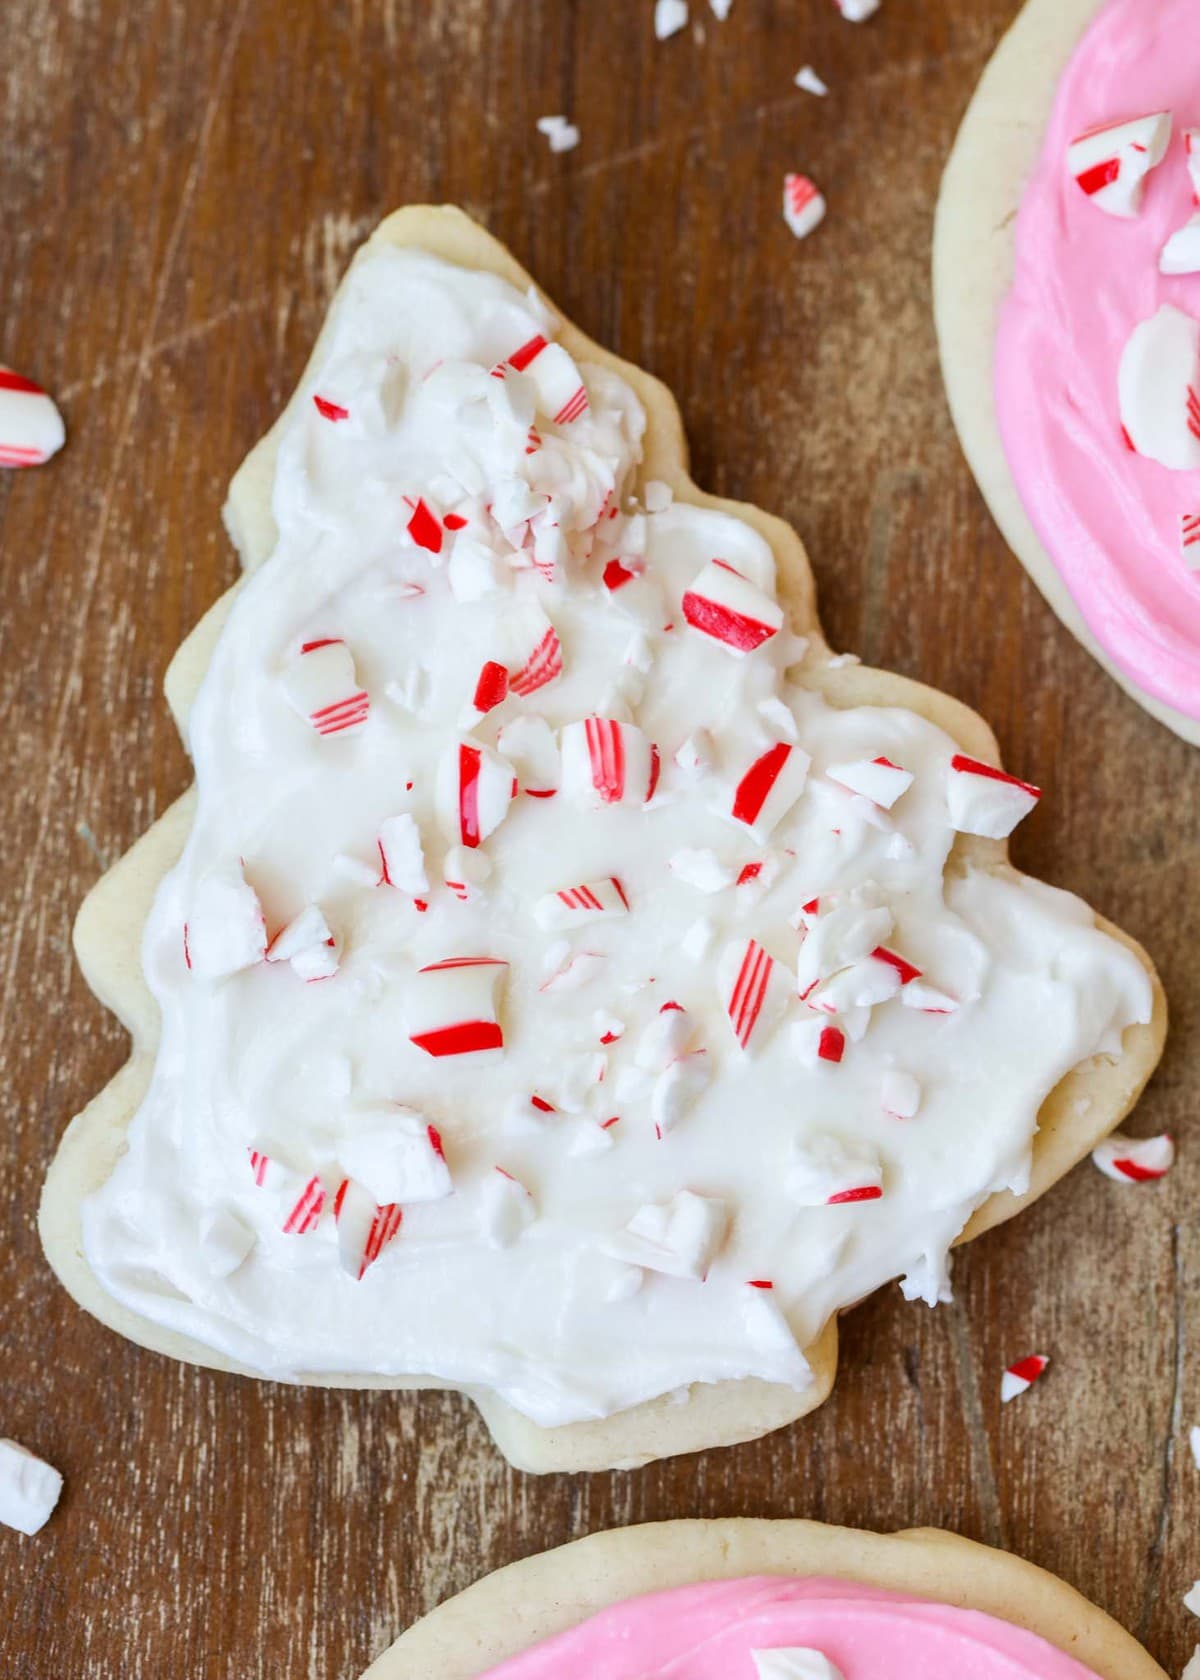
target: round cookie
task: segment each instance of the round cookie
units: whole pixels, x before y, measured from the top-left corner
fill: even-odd
[[[831,1608],[801,1621],[808,1663],[768,1665],[766,1672],[816,1678],[830,1672],[813,1659],[849,1649],[843,1680],[867,1680],[876,1667],[850,1664],[863,1651],[853,1638],[838,1645],[839,1623],[870,1604],[878,1622],[863,1642],[884,1641],[904,1654],[889,1676],[923,1675],[925,1680],[996,1680],[1164,1680],[1163,1670],[1119,1625],[1059,1579],[1011,1555],[936,1529],[919,1529],[884,1535],[798,1520],[679,1520],[600,1533],[504,1568],[450,1599],[416,1624],[371,1666],[363,1680],[543,1680],[554,1674],[582,1673],[580,1654],[604,1653],[604,1667],[585,1667],[606,1680],[631,1680],[669,1665],[673,1633],[698,1627],[720,1655],[718,1672],[733,1680],[754,1680],[753,1649],[778,1649],[787,1638],[788,1579],[812,1581]],[[651,1651],[654,1659],[639,1663],[638,1650]]]
[[[1181,128],[1200,118],[1181,101],[1167,158],[1153,173],[1140,215],[1106,214],[1094,192],[1101,174],[1083,175],[1090,196],[1068,175],[1067,143],[1091,128],[1169,106],[1186,63],[1186,49],[1166,78],[1152,51],[1116,65],[1107,35],[1085,63],[1096,29],[1145,31],[1146,41],[1169,42],[1191,26],[1172,0],[1029,0],[991,59],[964,118],[943,178],[934,236],[934,305],[943,371],[954,421],[975,478],[1003,534],[1059,618],[1134,699],[1183,738],[1200,742],[1200,586],[1182,545],[1181,520],[1200,509],[1200,473],[1168,470],[1135,454],[1121,432],[1117,366],[1124,338],[1165,300],[1194,314],[1194,279],[1159,275],[1156,257],[1164,240],[1189,214],[1189,194]],[[997,339],[1003,325],[1004,385],[998,393]],[[1120,295],[1112,295],[1112,275],[1122,274]]]

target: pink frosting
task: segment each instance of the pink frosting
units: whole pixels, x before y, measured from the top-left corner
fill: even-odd
[[[1018,491],[1038,533],[1098,643],[1138,687],[1189,716],[1200,717],[1200,575],[1188,571],[1180,550],[1180,514],[1200,512],[1200,472],[1174,472],[1130,452],[1122,436],[1117,390],[1119,359],[1132,329],[1166,302],[1200,318],[1200,276],[1163,277],[1156,266],[1164,241],[1185,222],[1193,209],[1181,130],[1200,123],[1200,3],[1196,0],[1110,0],[1083,37],[1059,87],[1041,159],[1026,191],[1016,226],[1017,277],[1002,314],[996,352],[995,391],[1003,442]],[[1135,221],[1116,219],[1091,204],[1066,170],[1066,147],[1083,132],[1159,110],[1173,111],[1176,125],[1166,157],[1149,179],[1142,212]]]
[[[567,1676],[606,1680],[756,1680],[752,1651],[796,1647],[818,1650],[840,1670],[845,1680],[1097,1680],[1093,1672],[1034,1634],[985,1614],[834,1579],[757,1577],[689,1586],[624,1601],[487,1672],[486,1680],[563,1680]]]

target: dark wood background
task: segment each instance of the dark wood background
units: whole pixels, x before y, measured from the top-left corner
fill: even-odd
[[[48,469],[0,476],[3,889],[0,904],[0,1429],[47,1455],[68,1477],[60,1512],[35,1540],[0,1529],[0,1673],[8,1680],[161,1680],[163,1676],[352,1680],[407,1622],[487,1569],[604,1525],[681,1515],[805,1515],[863,1525],[945,1524],[1048,1565],[1117,1615],[1176,1673],[1200,1630],[1179,1599],[1200,1569],[1200,1478],[1185,1445],[1200,1399],[1190,1345],[1200,1339],[1195,1070],[1200,1059],[1200,758],[1128,701],[1060,627],[996,535],[961,458],[943,401],[930,318],[928,246],[939,173],[959,116],[1015,0],[892,0],[864,27],[843,23],[830,0],[738,0],[723,27],[693,0],[694,31],[658,45],[646,0],[5,0],[0,28],[0,356],[58,393],[71,437]],[[955,1304],[931,1313],[887,1290],[848,1319],[838,1390],[822,1412],[766,1442],[621,1475],[531,1480],[504,1466],[470,1406],[456,1397],[293,1391],[180,1367],[120,1341],[76,1309],[50,1276],[33,1229],[41,1178],[62,1127],[125,1058],[123,1035],[88,994],[70,956],[70,920],[86,888],[185,786],[189,770],[159,694],[168,655],[236,572],[217,517],[228,476],[290,392],[344,262],[383,212],[417,200],[456,200],[505,241],[580,326],[673,385],[688,423],[699,482],[787,515],[809,544],[831,642],[950,690],[992,720],[1011,769],[1045,782],[1050,795],[1019,836],[1018,862],[1088,897],[1146,943],[1158,961],[1175,1013],[1167,1057],[1135,1124],[1181,1137],[1183,1162],[1163,1186],[1126,1190],[1084,1166],[1034,1209],[957,1258]],[[827,225],[798,245],[780,221],[781,176],[794,167],[816,175],[831,201]],[[1001,1367],[1034,1349],[1055,1359],[1040,1387],[1000,1412]],[[534,120],[562,110],[583,128],[578,151],[551,157]],[[807,60],[832,84],[824,103],[790,85]]]

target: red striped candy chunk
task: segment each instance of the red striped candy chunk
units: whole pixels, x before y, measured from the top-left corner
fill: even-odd
[[[1181,550],[1185,560],[1191,570],[1200,569],[1200,512],[1191,514],[1182,514],[1180,520],[1180,536]]]
[[[665,1202],[643,1204],[623,1228],[601,1244],[602,1250],[613,1258],[669,1276],[702,1280],[725,1240],[729,1225],[729,1212],[724,1200],[682,1189]]]
[[[377,843],[380,866],[379,884],[389,886],[416,898],[424,898],[429,889],[420,834],[414,818],[408,812],[384,819],[380,825]]]
[[[327,1197],[326,1187],[319,1174],[313,1174],[304,1182],[295,1198],[286,1209],[282,1225],[283,1233],[290,1235],[305,1235],[315,1230],[325,1209]]]
[[[911,787],[914,779],[912,773],[894,764],[885,756],[879,756],[871,760],[859,760],[830,765],[826,771],[827,778],[884,809],[891,809],[899,798]]]
[[[283,677],[284,691],[290,705],[323,737],[358,734],[365,725],[370,711],[370,696],[359,685],[353,657],[341,638],[319,638],[304,643]]]
[[[361,1281],[367,1271],[398,1233],[402,1222],[402,1209],[393,1202],[380,1207],[366,1188],[351,1179],[344,1179],[336,1192],[334,1206],[340,1263],[344,1271],[357,1281]]]
[[[734,821],[745,826],[759,841],[765,841],[803,792],[811,761],[809,756],[801,747],[780,741],[758,756],[742,775],[735,788],[729,814]]]
[[[797,965],[797,990],[801,1000],[810,1001],[820,983],[861,963],[884,945],[892,933],[893,919],[890,910],[874,902],[873,894],[866,891],[853,891],[842,894],[832,894],[810,901],[801,908],[801,919],[805,930]]]
[[[805,1068],[816,1068],[822,1064],[836,1066],[842,1062],[846,1048],[846,1033],[840,1025],[815,1018],[794,1022],[788,1029],[787,1039],[790,1051]]]
[[[682,611],[689,626],[714,640],[739,657],[757,649],[779,632],[783,622],[783,611],[780,604],[724,560],[714,559],[702,569],[682,598]]]
[[[653,795],[657,782],[659,763],[657,750],[637,726],[607,717],[593,716],[564,726],[561,732],[562,790],[565,796],[584,806],[594,808],[606,805],[644,805]]]
[[[415,546],[437,557],[441,554],[444,542],[444,534],[441,523],[425,499],[405,497],[405,503],[411,514],[405,526],[408,537]]]
[[[1141,455],[1177,472],[1200,470],[1200,320],[1170,304],[1162,304],[1156,313],[1134,327],[1123,351],[1118,370],[1118,391],[1121,423],[1133,448]]]
[[[516,1242],[537,1217],[537,1209],[531,1192],[521,1181],[503,1167],[497,1166],[485,1177],[480,1196],[480,1217],[484,1237],[493,1247],[506,1248]]]
[[[454,957],[419,969],[410,992],[407,1020],[409,1041],[434,1059],[503,1049],[504,1038],[498,1017],[498,993],[508,964],[503,960],[489,957]]]
[[[1039,1355],[1031,1355],[1007,1367],[1001,1377],[1001,1402],[1006,1403],[1028,1390],[1043,1373],[1049,1364],[1049,1357]]]
[[[516,778],[512,765],[491,749],[465,736],[444,753],[439,766],[438,791],[445,831],[458,843],[469,848],[476,848],[497,829],[507,814],[516,790]]]
[[[452,1193],[453,1185],[439,1131],[416,1111],[399,1105],[380,1104],[358,1109],[351,1114],[350,1129],[338,1147],[338,1160],[345,1173],[367,1189],[377,1203],[420,1204],[442,1199]]]
[[[0,467],[21,468],[43,464],[61,448],[65,440],[65,427],[57,407],[45,391],[32,380],[0,364]]]
[[[757,1051],[786,1011],[792,995],[785,970],[754,938],[735,941],[726,946],[717,965],[717,980],[725,1013],[737,1046],[745,1052]]]
[[[564,669],[561,643],[557,632],[544,614],[539,612],[523,616],[523,633],[519,638],[524,644],[508,671],[509,688],[513,694],[526,698],[560,677]]]
[[[460,902],[467,902],[478,896],[490,877],[492,868],[491,863],[486,854],[477,848],[455,845],[448,849],[444,859],[442,872],[444,883]]]
[[[1169,1133],[1143,1139],[1133,1139],[1116,1132],[1101,1142],[1092,1153],[1092,1161],[1105,1175],[1117,1182],[1126,1183],[1150,1182],[1164,1177],[1172,1168],[1175,1158],[1175,1145]]]
[[[510,688],[509,674],[505,666],[494,660],[484,661],[475,683],[469,704],[467,722],[470,727],[503,703],[508,696]]]
[[[642,1031],[635,1052],[635,1063],[640,1068],[656,1072],[664,1070],[686,1054],[693,1045],[698,1031],[694,1017],[675,1000],[668,1000]]]
[[[846,1205],[879,1199],[883,1194],[883,1173],[878,1155],[865,1140],[841,1139],[831,1134],[820,1133],[797,1141],[787,1180],[788,1194],[802,1206]]]
[[[785,177],[783,196],[783,214],[788,227],[796,238],[805,238],[815,230],[824,219],[827,212],[826,200],[814,183],[806,176],[789,172]]]
[[[266,922],[256,892],[245,880],[240,868],[236,870],[216,871],[198,882],[191,895],[188,920],[184,928],[184,951],[187,968],[204,979],[220,979],[256,965],[264,957],[267,947]]]
[[[1067,169],[1091,204],[1111,215],[1128,219],[1139,215],[1148,175],[1163,159],[1171,136],[1172,114],[1164,111],[1141,116],[1125,122],[1093,128],[1073,141],[1067,149]]]
[[[557,792],[561,773],[560,753],[553,732],[545,718],[535,715],[516,717],[503,725],[497,737],[497,748],[516,771],[520,792],[533,798],[551,798]]]
[[[331,423],[338,423],[349,418],[350,411],[347,407],[314,392],[313,403],[321,417]]]
[[[920,1108],[921,1096],[920,1083],[912,1074],[897,1070],[888,1070],[883,1076],[881,1094],[881,1105],[886,1113],[900,1119],[914,1118]]]
[[[338,972],[339,958],[337,943],[319,906],[309,905],[281,930],[267,946],[264,957],[268,963],[288,962],[295,973],[306,982],[330,978]]]
[[[540,928],[549,931],[559,931],[579,926],[601,918],[626,915],[629,909],[629,900],[618,877],[609,877],[562,888],[541,898],[534,906],[534,918]]]
[[[1021,820],[1033,810],[1041,796],[1041,789],[1006,773],[996,767],[957,753],[951,760],[947,777],[947,804],[951,824],[957,831],[995,839],[1007,837]]]

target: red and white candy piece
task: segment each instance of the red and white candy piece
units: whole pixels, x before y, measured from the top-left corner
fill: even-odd
[[[304,643],[283,678],[284,693],[292,708],[308,721],[319,736],[357,734],[367,722],[370,706],[369,694],[359,686],[353,656],[341,638],[321,638]]]
[[[703,1279],[725,1239],[729,1221],[727,1205],[720,1198],[703,1196],[684,1188],[665,1202],[643,1204],[623,1229],[602,1243],[602,1251],[616,1259],[676,1278]]]
[[[649,1114],[657,1137],[662,1138],[672,1131],[693,1108],[710,1084],[713,1074],[707,1052],[700,1050],[679,1057],[659,1073],[652,1086],[649,1102]]]
[[[0,1442],[0,1523],[28,1536],[36,1535],[50,1518],[61,1495],[63,1480],[61,1473],[14,1440],[2,1438]]]
[[[587,412],[589,405],[588,393],[578,366],[562,346],[537,335],[507,357],[508,366],[528,375],[536,387],[538,412],[548,417],[553,424],[565,425],[574,422]]]
[[[894,997],[906,986],[921,977],[921,971],[893,950],[881,945],[864,957],[844,968],[805,993],[805,1001],[810,1008],[829,1014],[848,1014],[854,1010],[869,1009]]]
[[[493,1247],[502,1248],[510,1247],[537,1218],[537,1209],[531,1192],[517,1179],[502,1167],[496,1167],[485,1179],[480,1192],[480,1221],[485,1238]]]
[[[296,974],[306,982],[329,978],[338,972],[339,959],[336,941],[319,906],[310,904],[279,932],[266,948],[265,958],[268,963],[288,962]]]
[[[381,872],[379,884],[389,886],[416,898],[424,898],[429,889],[420,834],[415,819],[407,812],[383,820],[380,826],[377,842]]]
[[[338,1147],[338,1161],[347,1175],[368,1190],[377,1203],[425,1204],[451,1195],[453,1186],[440,1135],[435,1127],[416,1111],[402,1106],[377,1105],[357,1110],[351,1120],[352,1130]]]
[[[947,803],[951,825],[957,831],[995,839],[1007,837],[1021,820],[1033,810],[1041,796],[1040,788],[1020,780],[987,763],[957,753],[951,760],[947,777]]]
[[[0,467],[20,468],[43,464],[61,448],[65,440],[65,427],[57,407],[45,391],[32,380],[0,365]]]
[[[846,1034],[842,1027],[816,1019],[794,1022],[788,1032],[789,1048],[804,1067],[814,1068],[823,1063],[837,1066],[843,1060],[846,1046]]]
[[[716,763],[716,751],[712,736],[706,728],[699,728],[689,735],[674,754],[674,762],[687,777],[697,779],[712,771]]]
[[[890,910],[872,902],[870,896],[861,892],[810,900],[800,911],[806,931],[799,953],[797,968],[797,991],[802,999],[808,1000],[820,982],[862,961],[881,948],[892,932],[893,920]]]
[[[1103,125],[1086,132],[1071,143],[1067,151],[1067,171],[1093,205],[1111,215],[1128,219],[1136,217],[1140,212],[1147,176],[1163,159],[1171,136],[1172,120],[1170,112],[1157,112],[1112,125]]]
[[[886,1113],[900,1119],[913,1118],[919,1110],[921,1099],[921,1089],[919,1081],[912,1074],[898,1070],[888,1070],[883,1074],[881,1094],[881,1105]]]
[[[891,809],[896,802],[912,785],[914,778],[912,773],[894,764],[884,755],[871,760],[859,760],[830,765],[825,773],[829,779],[884,809]]]
[[[750,1653],[755,1661],[757,1680],[844,1680],[842,1672],[825,1654],[811,1647],[778,1647],[765,1650],[754,1650]],[[868,0],[873,11],[879,0]]]
[[[1200,272],[1200,214],[1194,214],[1187,222],[1167,239],[1160,254],[1159,269],[1164,275],[1182,275]]]
[[[733,886],[737,877],[735,870],[721,862],[711,848],[682,848],[669,856],[668,866],[673,876],[696,891],[712,895]]]
[[[462,738],[443,754],[439,765],[438,793],[444,830],[459,843],[469,848],[477,847],[497,829],[506,816],[516,791],[517,783],[512,765],[491,749],[469,738]]]
[[[561,643],[558,634],[544,613],[535,605],[528,608],[511,621],[509,635],[513,653],[508,674],[508,686],[512,693],[521,697],[527,697],[562,676],[563,662]]]
[[[803,174],[789,173],[785,175],[783,197],[783,217],[794,237],[802,239],[812,233],[825,218],[827,211],[826,200],[812,180]]]
[[[468,902],[479,894],[491,876],[492,870],[491,861],[482,850],[458,845],[449,848],[443,861],[442,872],[444,883],[460,902]]]
[[[883,1174],[879,1157],[865,1140],[842,1140],[830,1134],[818,1134],[810,1138],[798,1140],[787,1180],[788,1194],[802,1206],[839,1205],[879,1199],[882,1195]]]
[[[1200,512],[1189,514],[1182,514],[1180,518],[1180,537],[1181,551],[1190,570],[1200,569]]]
[[[700,571],[682,598],[682,611],[688,625],[717,642],[739,657],[758,648],[779,632],[783,622],[783,611],[780,604],[723,559],[713,559]]]
[[[1001,1402],[1006,1403],[1027,1391],[1043,1373],[1049,1364],[1049,1357],[1040,1355],[1031,1355],[1020,1360],[1006,1368],[1001,1379]]]
[[[601,918],[626,915],[629,910],[629,901],[619,878],[609,877],[562,888],[539,899],[534,907],[534,918],[539,927],[547,931],[559,931],[580,926]]]
[[[777,742],[760,755],[743,774],[735,787],[729,813],[732,820],[745,826],[759,841],[765,841],[803,792],[811,763],[810,756],[801,747],[784,742]]]
[[[192,892],[188,919],[184,929],[184,954],[187,968],[205,980],[222,978],[255,965],[265,956],[267,945],[265,920],[257,895],[238,869],[212,873],[202,879]]]
[[[726,946],[717,964],[717,980],[725,1013],[736,1043],[743,1052],[757,1051],[786,1011],[792,995],[789,976],[784,968],[753,938],[731,942]]]
[[[688,1053],[697,1035],[697,1025],[692,1015],[677,1002],[672,1000],[664,1004],[644,1029],[639,1038],[634,1057],[637,1066],[652,1071],[664,1070]]]
[[[570,150],[579,144],[581,136],[579,128],[562,115],[552,115],[539,118],[536,123],[537,131],[546,138],[551,152],[557,154]]]
[[[565,796],[588,808],[615,804],[644,805],[653,795],[658,781],[659,759],[657,749],[636,725],[596,715],[564,726],[561,732],[562,790]]]
[[[570,953],[566,952],[565,941],[563,951],[554,953],[547,977],[539,986],[539,991],[545,994],[567,993],[583,988],[599,975],[607,961],[606,953],[586,950]]]
[[[1175,1145],[1169,1133],[1138,1140],[1116,1133],[1102,1141],[1092,1153],[1092,1161],[1107,1177],[1121,1183],[1141,1183],[1160,1179],[1169,1172],[1175,1162]]]
[[[504,960],[490,957],[454,957],[423,967],[415,977],[409,1000],[407,1023],[410,1041],[434,1059],[502,1049],[504,1040],[498,1017],[498,993],[508,965]]]
[[[445,538],[441,522],[424,499],[404,497],[409,516],[405,528],[407,536],[414,545],[436,557],[441,555]]]
[[[482,665],[472,687],[470,698],[464,708],[460,722],[467,729],[473,728],[482,718],[502,704],[508,697],[510,689],[510,674],[504,665],[495,660],[487,660]]]
[[[546,719],[538,715],[516,717],[503,725],[497,737],[497,747],[506,760],[512,764],[516,772],[520,791],[530,797],[549,798],[557,792],[561,773],[560,755],[553,731]]]
[[[327,1199],[327,1191],[323,1180],[319,1174],[313,1174],[304,1181],[298,1192],[286,1208],[281,1229],[287,1235],[307,1235],[316,1229],[324,1212]]]
[[[1154,315],[1138,324],[1129,337],[1118,368],[1118,389],[1121,421],[1130,444],[1137,453],[1175,471],[1200,470],[1200,320],[1169,304],[1163,304]]]
[[[341,1268],[356,1281],[361,1281],[365,1273],[399,1232],[403,1218],[401,1208],[393,1203],[380,1206],[366,1188],[352,1179],[345,1179],[333,1199]]]

